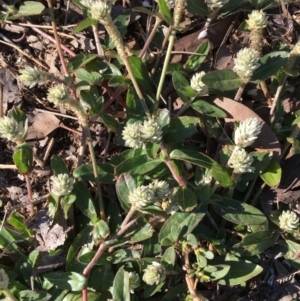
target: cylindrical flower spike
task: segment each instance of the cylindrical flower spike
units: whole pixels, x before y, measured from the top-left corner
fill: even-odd
[[[165,267],[161,264],[157,262],[153,261],[151,265],[148,265],[146,269],[144,270],[143,281],[147,283],[149,285],[158,284],[162,282],[166,279],[166,271]]]
[[[204,70],[203,72],[202,70],[201,72],[194,74],[191,79],[190,84],[193,89],[198,92],[198,95],[204,95],[208,93],[208,87],[202,82],[202,78],[205,74]]]
[[[122,132],[122,135],[125,142],[125,146],[127,146],[133,148],[138,148],[143,145],[143,141],[141,137],[141,130],[140,132],[141,124],[139,123],[130,123],[132,124],[127,124],[124,128]]]
[[[63,103],[72,99],[71,95],[68,88],[61,84],[62,85],[57,85],[53,87],[52,87],[48,90],[48,94],[47,98],[49,102],[51,102],[56,106],[63,105]]]
[[[129,272],[129,288],[131,293],[133,294],[135,289],[139,287],[140,285],[140,278],[138,274],[134,272]]]
[[[300,54],[300,39],[295,45],[291,52],[290,51],[290,56],[288,62],[284,66],[283,68],[286,73],[293,76],[296,75],[292,73],[292,70],[294,67],[296,60]]]
[[[24,129],[23,122],[17,122],[14,118],[6,116],[0,118],[0,134],[2,137],[7,139],[11,141],[23,141]]]
[[[291,231],[299,227],[299,218],[296,213],[288,210],[287,211],[283,211],[281,215],[279,217],[279,227],[284,230]]]
[[[248,118],[239,124],[239,125],[235,131],[234,135],[234,139],[235,145],[239,147],[244,148],[251,145],[257,138],[260,133],[263,126],[263,125],[262,121],[257,118]]]
[[[255,30],[262,29],[266,27],[268,22],[268,18],[265,13],[261,10],[260,11],[256,10],[254,10],[248,16],[248,20],[247,18],[246,22],[250,31]]]
[[[224,6],[225,3],[229,1],[227,0],[206,0],[207,7],[208,7],[210,11],[214,11],[219,9]]]
[[[166,181],[155,181],[153,185],[154,189],[154,193],[157,200],[161,201],[166,199],[169,196],[170,192],[169,185]]]
[[[144,121],[144,122],[140,129],[141,131],[141,138],[142,138],[144,142],[150,142],[152,143],[159,142],[161,141],[163,132],[162,133],[161,127],[158,123],[158,122],[153,119],[149,120]]]
[[[259,66],[258,59],[259,61],[258,52],[250,48],[244,48],[237,53],[237,57],[234,59],[235,65],[233,69],[233,71],[237,73],[244,83],[247,83],[250,79],[254,72]]]
[[[233,169],[233,173],[236,174],[242,174],[248,172],[252,172],[255,170],[254,167],[251,167],[251,163],[252,164],[254,160],[252,156],[247,153],[243,148],[235,147],[228,162],[228,166]]]
[[[0,290],[7,289],[9,282],[9,278],[5,271],[3,271],[5,270],[1,268],[0,271]]]
[[[32,88],[37,85],[39,84],[41,85],[47,83],[47,81],[51,79],[52,75],[45,72],[39,70],[35,67],[26,66],[25,69],[20,70],[21,75],[19,77],[22,82],[27,86],[30,88]]]
[[[75,179],[71,178],[68,174],[58,174],[57,176],[53,176],[51,177],[52,185],[52,192],[58,196],[62,196],[67,195],[73,190],[74,180]]]

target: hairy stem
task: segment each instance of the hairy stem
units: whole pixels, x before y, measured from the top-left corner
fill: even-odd
[[[32,191],[31,187],[30,178],[28,174],[26,174],[25,176],[26,182],[26,184],[28,195],[29,202],[30,201],[33,199],[32,196]],[[34,215],[34,206],[32,202],[30,202],[30,210],[30,214],[31,216]]]
[[[93,32],[95,40],[95,41],[97,52],[100,57],[104,57],[104,54],[103,49],[102,49],[100,40],[99,35],[98,28],[98,24],[96,25],[92,25]]]
[[[277,105],[282,91],[288,76],[286,73],[284,73],[281,78],[273,101],[272,104],[270,111],[270,116],[273,120],[273,116]]]
[[[18,301],[8,289],[3,289],[2,292],[4,294],[8,300],[13,301]]]
[[[240,101],[240,99],[243,93],[244,89],[246,85],[247,84],[243,84],[239,87],[234,99],[236,101]]]

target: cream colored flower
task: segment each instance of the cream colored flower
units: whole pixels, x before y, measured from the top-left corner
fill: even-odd
[[[70,194],[73,189],[74,181],[74,179],[67,174],[58,174],[57,176],[53,176],[51,177],[52,187],[52,192],[58,196],[62,196]]]
[[[249,19],[245,20],[248,25],[249,30],[253,30],[262,29],[266,27],[268,22],[268,18],[265,13],[261,10],[260,11],[256,10],[254,10],[248,16]]]
[[[124,128],[122,132],[122,135],[125,142],[125,146],[127,146],[133,148],[138,148],[143,145],[143,141],[141,137],[141,124],[137,122],[138,123],[135,123],[127,124]]]
[[[140,285],[140,278],[138,274],[134,272],[129,272],[129,288],[131,293],[133,294],[135,289],[139,287]]]
[[[35,67],[26,66],[24,69],[20,70],[21,75],[19,77],[22,82],[27,86],[30,88],[32,88],[38,84],[46,84],[49,79],[50,75],[47,73],[39,70]]]
[[[144,270],[143,281],[150,285],[156,284],[156,285],[166,280],[166,271],[165,267],[161,264],[157,262],[153,261],[151,265],[148,265],[146,269]]]
[[[252,156],[247,153],[243,148],[235,147],[231,156],[228,162],[228,166],[233,169],[233,173],[236,174],[242,174],[248,172],[252,172],[255,170],[254,167],[251,167],[251,163],[252,164],[254,160]]]
[[[281,229],[291,231],[299,227],[299,218],[296,213],[288,210],[287,211],[283,211],[281,215],[279,217],[279,226]]]
[[[217,10],[224,6],[225,3],[229,1],[227,0],[206,0],[206,3],[207,5],[211,12],[212,11]]]
[[[1,268],[0,271],[0,290],[7,289],[9,282],[9,278],[5,271],[3,271],[5,270]]]
[[[190,84],[193,89],[198,92],[198,95],[203,95],[208,93],[208,87],[202,82],[202,78],[205,74],[204,70],[203,72],[202,70],[201,72],[194,74],[191,79]]]
[[[260,133],[263,126],[263,125],[262,121],[257,118],[248,118],[239,124],[239,125],[235,131],[234,136],[234,141],[236,145],[236,146],[244,148],[251,145],[257,138]]]
[[[0,134],[2,137],[7,139],[11,141],[22,141],[23,139],[24,131],[24,127],[23,122],[19,122],[19,124],[14,118],[6,116],[5,116],[1,118],[0,119]]]
[[[140,129],[141,131],[141,136],[144,142],[149,142],[153,143],[158,142],[162,139],[162,135],[163,133],[161,129],[161,127],[156,120],[152,119],[150,120],[145,120],[143,124]]]
[[[68,101],[72,98],[68,88],[61,84],[62,85],[57,85],[49,89],[47,97],[48,101],[54,103],[54,105],[58,106],[59,105],[63,105],[63,103]]]
[[[242,80],[246,83],[249,81],[254,72],[259,66],[258,59],[259,61],[258,53],[254,50],[250,48],[244,48],[237,53],[237,57],[234,59],[235,65],[233,69],[233,71],[237,73]]]
[[[92,18],[98,20],[104,19],[109,15],[110,15],[112,7],[110,2],[106,2],[101,0],[80,0],[80,3],[87,8],[90,13]]]
[[[169,185],[166,181],[157,181],[153,183],[154,193],[157,200],[161,201],[165,199],[169,196],[170,192]]]
[[[131,192],[129,194],[129,201],[134,207],[139,209],[146,206],[154,203],[155,202],[155,198],[153,186],[151,185],[147,185],[149,186],[141,186],[136,188]]]

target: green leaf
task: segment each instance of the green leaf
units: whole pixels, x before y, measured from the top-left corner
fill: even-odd
[[[97,171],[99,178],[100,183],[107,184],[113,184],[114,182],[114,166],[108,163],[98,163],[97,166]],[[92,164],[85,164],[87,165],[82,165],[74,170],[73,175],[76,178],[82,179],[86,181],[95,181],[95,179]]]
[[[28,16],[35,15],[40,15],[43,11],[45,8],[46,7],[42,4],[38,2],[32,1],[25,1],[20,5],[18,13],[12,16],[9,16],[8,20],[13,20],[21,18]]]
[[[187,10],[192,13],[195,14],[197,14],[203,16],[207,16],[209,14],[207,6],[204,2],[204,1],[187,0]]]
[[[211,169],[212,167],[215,163],[215,161],[209,157],[199,152],[191,150],[173,150],[170,154],[170,158],[173,159],[181,160],[186,161],[199,166],[206,168]]]
[[[98,221],[98,219],[96,211],[92,197],[86,185],[81,181],[77,181],[74,185],[72,193],[76,195],[76,205],[82,212],[84,214],[94,223]]]
[[[124,267],[121,267],[118,271],[116,275],[114,280],[112,293],[113,295],[113,300],[116,301],[130,301],[130,297],[129,280],[129,273],[124,270]]]
[[[69,171],[63,159],[56,155],[53,155],[50,162],[51,168],[55,176],[56,176],[60,174],[68,174],[69,176]]]
[[[260,175],[262,179],[268,186],[273,187],[279,184],[279,183],[281,179],[282,171],[280,166],[276,161],[272,160],[271,161],[265,170],[263,171],[261,175]]]
[[[162,256],[161,258],[161,262],[167,269],[168,270],[173,270],[175,265],[176,259],[176,252],[174,248],[173,247],[169,247]]]
[[[224,264],[231,266],[229,272],[225,275],[223,279],[219,280],[219,284],[224,285],[228,285],[232,286],[241,284],[252,278],[253,278],[258,275],[263,271],[262,267],[256,264],[246,260],[237,257],[233,255],[228,253],[226,256]]]
[[[95,241],[99,240],[103,240],[104,239],[110,234],[110,230],[106,222],[102,220],[99,220],[98,222],[94,224],[94,228],[92,234]]]
[[[234,72],[230,70],[216,70],[218,71],[213,71],[206,74],[202,77],[202,81],[210,88],[215,89],[221,91],[229,91],[234,90],[240,87],[243,83],[239,76]]]
[[[243,247],[243,248],[247,254],[248,255],[252,256],[257,255],[262,253],[271,246],[273,245],[274,241],[276,238],[273,231],[272,231],[266,230],[268,231],[261,231],[249,234],[245,236],[242,240],[237,246],[239,246]]]
[[[13,156],[13,160],[18,170],[21,174],[27,174],[32,170],[33,166],[33,152],[31,146],[27,143],[23,143],[23,144],[16,146]]]
[[[110,130],[114,132],[116,132],[119,125],[118,121],[110,115],[109,115],[105,113],[98,113],[98,115],[102,120],[103,124]]]
[[[169,246],[173,243],[185,237],[192,232],[194,228],[198,225],[205,215],[206,210],[205,206],[203,206],[195,212],[190,213],[182,212],[176,212],[166,220],[161,229],[159,235],[159,241],[162,243],[163,240],[168,241],[168,244],[164,244],[164,246]],[[172,227],[176,227],[178,229],[180,234],[179,237],[174,239],[171,231]]]
[[[97,269],[92,270],[89,278],[88,287],[98,292],[103,292],[107,291],[107,288],[113,286],[113,282],[115,273],[112,269],[112,265],[110,264],[106,264],[103,266],[97,266]],[[77,301],[81,301],[81,298],[80,300]],[[96,300],[99,301],[99,299]]]
[[[61,196],[60,203],[62,208],[64,212],[64,216],[66,220],[68,217],[68,212],[70,208],[75,201],[76,200],[76,196],[72,194],[69,194],[62,197]]]
[[[163,160],[159,159],[154,159],[156,160],[149,159],[147,155],[139,155],[141,156],[134,157],[126,160],[116,167],[115,170],[116,175],[120,175],[123,173],[129,173],[133,176],[139,176],[146,175],[157,167],[161,165],[163,166],[164,165]]]
[[[172,79],[173,85],[178,95],[183,102],[188,102],[189,100],[197,95],[197,92],[190,87],[189,83],[186,79],[182,74],[181,72],[175,71],[174,71],[172,75]]]
[[[197,100],[191,104],[191,107],[196,111],[202,114],[213,117],[222,118],[226,118],[227,116],[227,115],[224,111],[217,107],[205,101],[201,100]]]
[[[186,63],[185,71],[189,72],[195,71],[200,68],[201,65],[205,60],[208,54],[210,49],[210,45],[208,41],[204,41],[196,50],[195,53],[199,54],[198,55],[194,54],[190,56]],[[193,3],[196,3],[194,0]]]
[[[161,109],[163,110],[159,110],[157,119],[156,119],[159,124],[161,127],[163,132],[166,131],[169,126],[170,122],[170,111],[166,109]]]
[[[147,223],[146,225],[145,225],[130,237],[130,243],[135,243],[143,241],[147,239],[151,238],[154,232],[154,231],[151,225]]]
[[[258,225],[264,223],[266,219],[265,215],[258,209],[250,205],[232,199],[226,198],[221,198],[212,196],[212,200],[211,201],[213,208],[217,214],[221,215],[225,219],[235,224],[246,225]]]
[[[9,217],[8,216],[7,222],[11,225],[16,229],[20,231],[24,237],[24,238],[28,238],[34,235],[34,233],[32,230],[28,229],[25,223],[25,218],[20,214],[16,212],[12,212]]]
[[[194,209],[197,205],[197,198],[193,190],[185,186],[180,186],[177,193],[178,203],[179,206],[182,211],[188,212]]]
[[[99,92],[97,87],[95,86],[90,86],[89,90],[81,90],[80,93],[80,97],[83,104],[85,106],[89,109],[90,109],[90,115],[96,115],[100,113],[102,108],[103,101],[103,97],[99,95]]]
[[[73,272],[55,272],[51,273],[43,274],[43,277],[49,281],[51,283],[58,288],[63,289],[65,289],[73,291],[81,291],[85,286],[86,282],[86,278],[80,274]]]
[[[238,0],[230,0],[223,5],[218,12],[219,14],[224,15],[232,13],[240,6],[246,1]]]
[[[110,163],[115,166],[116,166],[128,159],[145,154],[145,149],[143,148],[140,148],[136,149],[129,149],[125,151],[124,150],[121,154],[117,155],[111,159]]]
[[[110,80],[109,79],[108,86],[112,87],[116,87],[124,85],[125,86],[129,86],[130,82],[131,81],[124,76],[120,75],[115,75],[117,76],[113,76]]]
[[[160,14],[164,20],[168,25],[172,25],[172,16],[170,10],[167,5],[165,0],[158,0],[159,12]]]
[[[140,259],[141,256],[140,255],[138,251],[127,249],[119,249],[107,257],[107,260],[109,263],[116,264],[132,260],[135,260]]]
[[[93,18],[88,18],[82,21],[77,24],[73,31],[74,34],[78,33],[83,30],[90,26],[96,25],[98,24],[98,20],[92,19]]]
[[[153,89],[151,83],[152,82],[147,69],[145,65],[141,59],[136,56],[131,56],[127,58],[132,69],[133,75],[134,73],[135,78],[140,86],[141,87],[147,91],[148,93],[153,94]]]
[[[68,70],[69,72],[73,72],[77,70],[79,68],[85,65],[98,57],[98,55],[94,54],[78,54],[80,55],[76,55],[76,56],[69,59]]]
[[[82,293],[71,292],[67,294],[68,295],[64,297],[62,301],[82,301]],[[88,290],[87,293],[87,300],[92,301],[99,301],[99,297],[102,301],[102,295],[101,293],[101,298],[97,293]],[[61,300],[55,299],[55,301],[59,301]],[[107,300],[107,297],[106,299],[104,295],[103,297]]]
[[[235,182],[231,177],[229,170],[229,169],[219,164],[215,163],[214,163],[211,169],[211,172],[214,179],[219,182],[221,186],[226,187],[233,187],[235,183]]]
[[[273,52],[265,55],[261,57],[259,61],[260,65],[254,72],[250,80],[252,82],[260,82],[265,80],[269,78],[275,74],[283,65],[285,65],[288,60],[289,56],[289,53],[285,51],[276,51],[278,52]]]
[[[196,126],[199,122],[199,118],[193,117],[184,116],[182,117],[175,117],[171,119],[169,128],[167,130],[164,134],[163,138],[166,143],[174,143],[181,142],[185,139],[191,136],[197,132],[197,130]]]
[[[21,301],[47,301],[51,299],[52,297],[51,295],[46,292],[39,292],[28,290],[24,290],[26,291],[22,291],[19,293],[19,297]]]
[[[116,184],[116,191],[121,205],[124,210],[127,211],[131,208],[131,205],[129,201],[129,195],[136,187],[135,181],[131,175],[127,173],[125,173],[118,177]]]

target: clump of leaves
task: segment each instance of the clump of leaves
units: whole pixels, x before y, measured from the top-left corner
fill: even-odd
[[[112,300],[118,301],[141,300],[209,300],[202,294],[208,282],[215,292],[218,285],[238,286],[264,272],[260,261],[264,259],[264,252],[275,244],[286,246],[284,255],[295,269],[299,263],[293,256],[299,246],[299,214],[286,206],[266,216],[256,205],[255,182],[274,187],[280,182],[281,171],[278,161],[280,150],[275,154],[270,151],[271,146],[261,143],[267,135],[275,135],[272,130],[260,117],[240,103],[247,85],[271,80],[276,94],[270,116],[272,128],[279,128],[284,119],[279,98],[288,76],[298,76],[292,65],[299,53],[297,43],[291,52],[276,49],[263,55],[261,47],[257,47],[268,21],[262,10],[267,9],[274,1],[209,1],[201,2],[178,0],[174,2],[162,0],[153,3],[153,12],[142,6],[135,11],[148,14],[156,20],[144,48],[132,55],[123,42],[128,19],[121,15],[113,21],[111,17],[112,1],[74,1],[81,8],[84,19],[74,31],[80,31],[91,25],[94,30],[101,22],[109,36],[101,46],[98,42],[97,54],[79,54],[68,61],[65,80],[56,79],[54,75],[28,67],[21,71],[20,79],[30,88],[51,81],[59,82],[49,88],[47,99],[57,107],[62,107],[72,112],[81,124],[89,150],[91,163],[80,164],[73,170],[69,170],[62,159],[54,154],[51,159],[52,172],[47,214],[34,225],[26,223],[23,214],[10,212],[6,224],[1,228],[0,245],[15,264],[14,268],[2,265],[2,293],[10,300]],[[181,30],[181,19],[186,10],[208,18],[205,31],[212,20],[239,11],[243,12],[254,11],[246,21],[251,31],[260,30],[255,34],[251,33],[252,42],[236,54],[234,70],[219,70],[207,72],[202,65],[209,52],[209,42],[202,43],[183,65],[175,65],[169,62],[177,33]],[[19,171],[29,176],[32,166],[32,150],[25,141],[27,124],[25,114],[17,108],[0,120],[0,133],[3,139],[10,139],[18,144],[14,153],[14,161]],[[89,124],[99,117],[107,128],[114,133],[114,143],[120,147],[120,152],[107,163],[97,163]],[[161,60],[163,68],[153,64],[147,56],[148,47],[162,23],[170,27],[170,35],[165,57]],[[235,129],[224,134],[223,121],[230,117],[230,108],[221,109],[212,99],[225,103],[225,95],[234,98],[237,106],[250,115],[235,118]],[[162,93],[171,82],[183,106],[175,113],[163,101]],[[118,120],[106,111],[108,101],[121,94],[125,97],[123,118]],[[298,118],[290,127],[294,152],[298,149]],[[119,202],[112,202],[102,191],[109,186],[114,187]],[[215,144],[215,154],[209,147],[214,140],[226,134],[228,139]],[[207,143],[190,139],[200,131],[207,139]],[[103,87],[108,90],[117,88],[108,100]],[[19,17],[20,11],[9,16]]]

